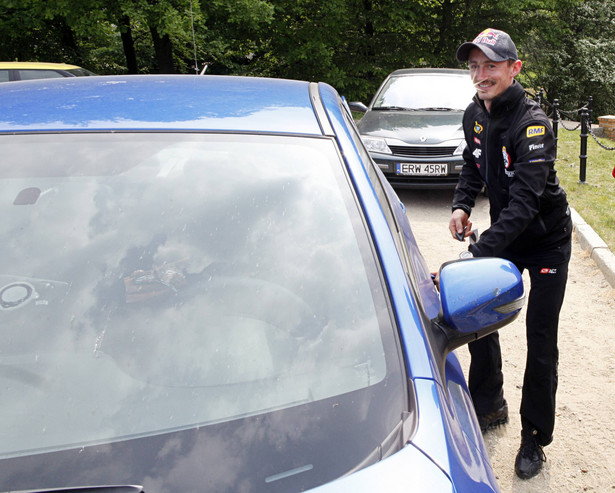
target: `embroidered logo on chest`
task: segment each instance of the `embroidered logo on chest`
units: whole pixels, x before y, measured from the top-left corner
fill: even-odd
[[[502,146],[502,154],[504,165],[506,175],[511,178],[515,175],[515,171],[509,169],[511,164],[511,160],[509,155],[505,146]]]

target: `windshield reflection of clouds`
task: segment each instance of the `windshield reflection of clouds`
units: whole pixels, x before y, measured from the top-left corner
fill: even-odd
[[[0,377],[6,390],[0,399],[3,439],[0,454],[143,434],[211,422],[328,397],[372,385],[383,379],[386,371],[375,306],[350,216],[332,168],[340,165],[332,144],[325,140],[244,137],[241,142],[219,137],[144,136],[67,136],[60,154],[57,146],[17,143],[21,154],[8,158],[26,162],[32,178],[9,178],[2,181],[4,258],[0,281],[5,285],[25,279],[35,288],[31,301],[1,312],[5,342],[0,353]],[[14,198],[26,187],[38,187],[42,192],[35,204],[13,205]],[[62,169],[82,166],[86,176],[59,176]]]

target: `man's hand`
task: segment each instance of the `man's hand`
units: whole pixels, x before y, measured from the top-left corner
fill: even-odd
[[[452,214],[449,224],[449,229],[454,239],[460,239],[460,241],[464,241],[465,237],[466,237],[472,234],[472,223],[469,219],[469,215],[461,209],[455,209]]]

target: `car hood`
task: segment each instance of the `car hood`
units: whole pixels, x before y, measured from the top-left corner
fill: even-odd
[[[368,111],[357,124],[361,134],[393,138],[403,141],[409,144],[438,144],[445,141],[463,138],[462,121],[463,111],[448,111],[444,112],[430,111]]]

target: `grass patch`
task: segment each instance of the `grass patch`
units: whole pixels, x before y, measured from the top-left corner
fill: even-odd
[[[562,187],[566,190],[570,205],[575,209],[606,243],[611,250],[615,252],[615,178],[611,175],[615,164],[615,150],[607,150],[598,145],[590,134],[587,144],[586,176],[585,183],[580,183],[580,130],[572,131],[565,130],[560,125],[558,133],[558,144],[556,168]],[[602,137],[597,138],[606,147],[615,148],[615,141]]]

